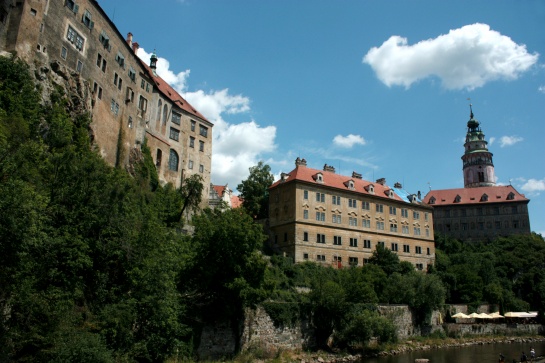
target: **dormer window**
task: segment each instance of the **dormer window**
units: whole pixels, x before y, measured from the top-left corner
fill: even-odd
[[[461,198],[458,194],[455,198],[455,203],[460,203],[461,199]]]
[[[368,193],[373,194],[375,193],[374,189],[374,185],[372,184],[370,184],[366,187],[364,188],[366,189]]]
[[[507,200],[513,200],[515,196],[513,192],[510,192],[507,197]]]
[[[432,196],[429,201],[429,204],[435,204],[436,200],[436,198]]]
[[[353,180],[350,180],[344,183],[347,188],[351,190],[354,190],[355,189],[354,182]]]
[[[323,175],[322,173],[318,173],[316,174],[315,174],[313,178],[314,178],[315,181],[319,183],[323,183]]]
[[[481,196],[481,201],[484,202],[488,201],[488,196],[486,193]]]

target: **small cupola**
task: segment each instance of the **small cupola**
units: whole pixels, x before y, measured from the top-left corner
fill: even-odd
[[[154,75],[158,75],[156,73],[157,64],[157,61],[158,59],[156,54],[154,50],[150,58],[150,67],[152,70]]]

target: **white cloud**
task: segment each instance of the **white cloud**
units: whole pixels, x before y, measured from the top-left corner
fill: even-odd
[[[545,93],[545,86],[540,86],[538,89],[539,92],[544,93]]]
[[[521,141],[523,141],[523,139],[522,137],[514,136],[502,136],[500,139],[500,147],[512,146],[513,145]]]
[[[490,81],[501,79],[511,80],[515,79],[537,62],[539,55],[528,53],[524,44],[518,45],[510,38],[490,29],[489,25],[477,23],[449,31],[447,35],[441,35],[436,38],[421,41],[413,45],[408,45],[407,38],[399,36],[392,36],[379,47],[372,47],[365,56],[363,62],[369,64],[382,82],[388,86],[399,85],[409,88],[413,83],[432,76],[437,76],[441,81],[444,88],[451,89],[473,89],[482,86]]]
[[[489,141],[489,145],[492,145],[496,139],[495,137],[490,137]]]
[[[230,124],[223,119],[224,114],[238,114],[250,111],[250,99],[242,95],[232,95],[227,88],[220,90],[207,92],[200,90],[189,92],[187,82],[191,70],[176,73],[171,70],[169,61],[159,57],[157,63],[157,74],[173,87],[177,91],[196,109],[215,125],[213,129],[212,182],[216,184],[224,185],[228,183],[233,190],[249,173],[249,168],[257,164],[264,154],[275,149],[276,126],[270,126],[262,127],[253,120],[236,124]],[[140,48],[137,55],[148,64],[151,54]]]
[[[538,195],[540,191],[545,191],[545,178],[540,180],[534,179],[530,179],[525,182],[521,187],[521,190],[527,193]]]
[[[350,134],[346,136],[339,135],[335,136],[333,140],[334,145],[345,148],[352,148],[355,144],[365,145],[366,143],[365,139],[359,135],[356,135]]]

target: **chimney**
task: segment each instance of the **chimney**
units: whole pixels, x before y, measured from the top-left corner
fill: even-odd
[[[130,31],[127,35],[126,42],[128,43],[129,47],[130,47],[132,48],[133,41],[132,43],[133,37],[133,35]]]
[[[300,159],[298,156],[297,159],[295,161],[295,165],[298,166],[307,166],[307,163],[305,159]]]
[[[324,163],[324,167],[323,170],[326,171],[330,172],[335,173],[335,168],[332,166],[325,164]]]
[[[354,171],[353,170],[352,177],[353,178],[358,179],[362,179],[362,174],[358,173]]]
[[[402,189],[402,184],[398,182],[397,181],[394,185],[394,188]]]
[[[386,183],[386,179],[384,178],[380,178],[376,180],[376,183],[384,186]]]
[[[132,45],[133,52],[136,54],[139,48],[139,44],[137,42],[133,42]]]

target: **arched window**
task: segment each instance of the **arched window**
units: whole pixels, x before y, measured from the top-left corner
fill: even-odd
[[[173,171],[178,171],[179,158],[178,155],[175,150],[171,149],[170,151],[169,162],[169,169]]]
[[[162,100],[159,100],[158,103],[157,113],[156,117],[157,121],[160,121],[162,105]]]
[[[163,108],[163,124],[166,124],[167,121],[168,107],[166,103]]]

